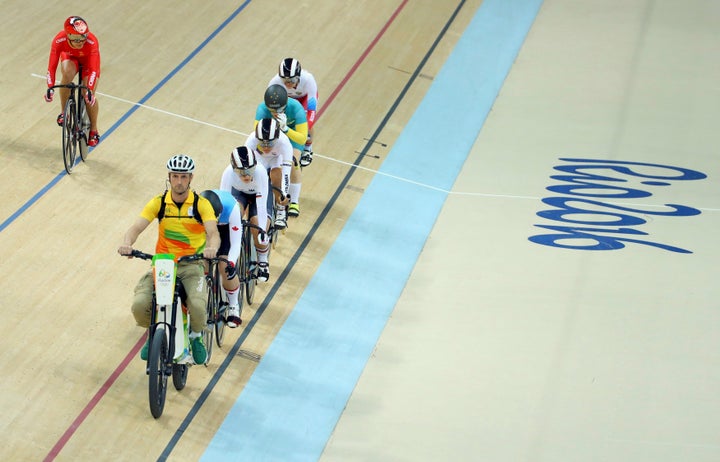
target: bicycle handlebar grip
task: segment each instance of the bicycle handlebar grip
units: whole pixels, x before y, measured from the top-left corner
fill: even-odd
[[[204,256],[200,254],[195,254],[191,255],[183,256],[179,258],[178,257],[178,262],[187,262],[196,261],[204,258]]]
[[[147,260],[152,259],[152,255],[143,252],[138,250],[133,250],[130,255],[130,256],[138,258]]]

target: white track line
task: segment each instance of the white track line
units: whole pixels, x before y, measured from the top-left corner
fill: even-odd
[[[379,175],[382,175],[400,181],[416,185],[423,188],[432,190],[451,195],[459,195],[479,197],[516,199],[522,199],[540,201],[541,197],[493,194],[470,192],[462,192],[450,191],[427,184],[418,182],[405,178],[389,174],[373,169],[357,165],[315,153],[314,156],[330,161],[335,162]],[[125,103],[132,106],[136,106],[188,121],[247,137],[249,134],[192,118],[128,100],[100,92],[95,93],[111,99]],[[662,207],[666,207],[663,205],[641,204],[615,203],[608,202],[610,204],[629,206]],[[697,208],[702,211],[711,211],[715,212],[720,210],[716,208]],[[36,78],[45,79],[47,76],[32,73],[31,76]]]

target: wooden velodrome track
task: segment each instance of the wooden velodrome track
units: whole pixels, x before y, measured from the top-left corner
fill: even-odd
[[[531,0],[304,2],[289,13],[285,2],[173,2],[173,7],[152,3],[109,1],[92,7],[73,1],[61,6],[33,0],[0,2],[6,32],[2,106],[0,234],[2,312],[5,320],[0,460],[190,460],[455,461],[720,461],[720,355],[717,270],[718,176],[718,4],[716,0]],[[297,55],[319,80],[321,92],[315,163],[304,173],[302,211],[273,255],[271,283],[259,289],[255,304],[244,312],[245,327],[232,332],[207,368],[193,367],[186,390],[170,390],[164,416],[150,417],[144,364],[137,358],[143,335],[128,312],[132,290],[146,263],[119,258],[115,252],[122,235],[149,197],[163,190],[166,158],[181,151],[197,159],[196,190],[215,186],[231,148],[243,142],[265,85],[281,56]],[[103,60],[100,94],[102,143],[71,176],[63,175],[55,117],[59,106],[41,101],[49,41],[69,14],[83,14],[100,38]],[[138,241],[137,248],[153,250],[153,226]],[[418,258],[392,259],[408,252],[419,241]]]
[[[176,460],[197,460],[256,366],[253,355],[262,356],[373,175],[481,1],[466,1],[396,109],[391,107],[459,4],[455,2],[374,0],[346,3],[324,0],[305,2],[287,11],[285,2],[229,2],[222,0],[163,3],[139,1],[66,2],[4,1],[0,7],[6,30],[2,85],[0,155],[4,201],[0,201],[3,312],[5,324],[1,402],[4,443],[0,449],[0,460],[155,460],[172,438],[180,436],[169,458]],[[255,108],[281,57],[296,56],[319,82],[321,113],[316,127],[315,162],[304,173],[300,218],[294,221],[271,260],[271,283],[259,289],[254,306],[245,309],[243,319],[250,320],[271,288],[276,293],[242,344],[249,355],[234,358],[186,429],[178,426],[197,403],[227,352],[216,349],[210,366],[192,368],[186,389],[180,394],[171,389],[162,419],[154,420],[148,410],[144,364],[136,357],[144,334],[133,322],[129,309],[133,286],[146,267],[143,261],[120,259],[115,252],[122,236],[145,202],[165,188],[165,161],[174,153],[186,153],[196,158],[195,190],[216,187],[232,147],[242,144],[252,127]],[[60,132],[54,121],[60,104],[42,102],[49,42],[69,14],[82,15],[100,40],[102,72],[98,88],[102,142],[70,176],[64,175],[60,149]],[[330,208],[326,206],[357,158],[364,169],[355,171]],[[153,225],[139,239],[135,247],[152,252],[156,235]],[[225,344],[233,345],[243,330],[230,331]],[[310,240],[299,247],[306,235],[317,225]],[[282,287],[272,285],[283,275]]]

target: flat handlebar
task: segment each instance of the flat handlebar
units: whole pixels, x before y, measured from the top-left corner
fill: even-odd
[[[228,264],[232,263],[227,259],[223,257],[206,258],[200,254],[192,254],[194,255],[183,256],[178,259],[178,263],[183,262],[188,262],[200,260],[206,260],[210,262],[216,261],[222,261]],[[145,260],[150,260],[155,256],[138,250],[132,250],[131,255],[122,255],[124,256],[128,256]]]

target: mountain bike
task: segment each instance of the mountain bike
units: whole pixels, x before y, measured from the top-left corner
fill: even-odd
[[[48,88],[48,96],[54,88],[69,88],[69,97],[64,108],[64,119],[62,129],[62,143],[63,159],[66,172],[70,174],[75,164],[77,152],[79,151],[82,161],[86,160],[88,152],[88,142],[90,123],[85,102],[81,92],[85,89],[88,93],[92,92],[82,83],[82,66],[78,65],[78,83],[71,82],[67,84],[55,85]]]
[[[154,418],[159,418],[163,413],[167,389],[167,377],[172,376],[175,390],[182,390],[185,386],[190,366],[194,364],[190,347],[189,332],[190,315],[182,301],[185,294],[183,286],[176,279],[177,265],[172,254],[148,254],[134,249],[130,256],[152,261],[154,282],[151,316],[151,323],[148,331],[149,347],[146,372],[149,377],[149,407]],[[202,259],[202,255],[191,255],[179,258],[177,262],[187,262]]]

